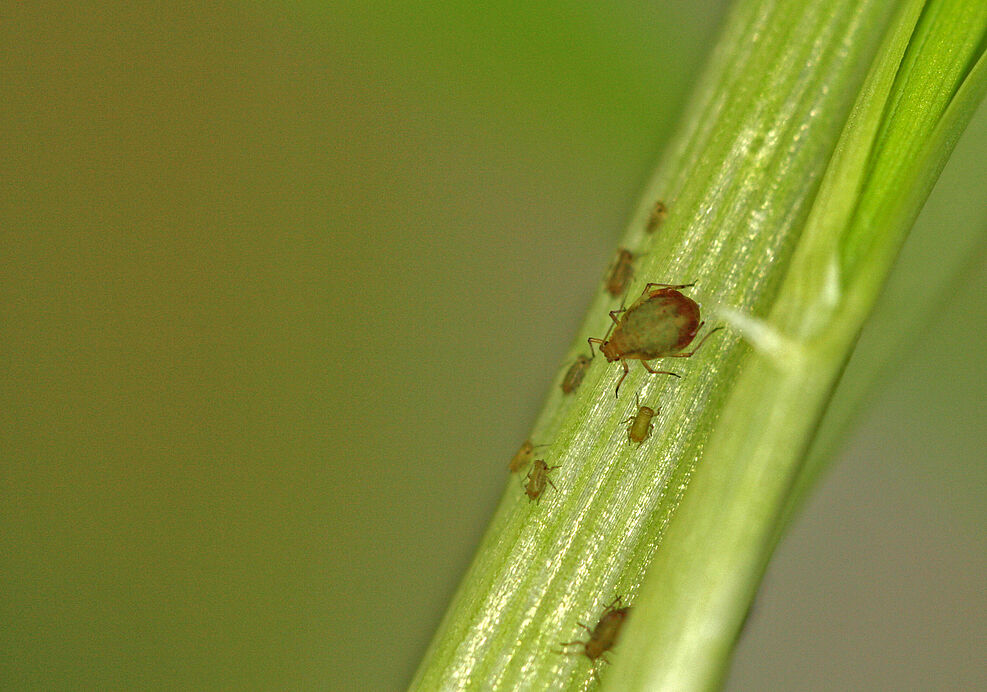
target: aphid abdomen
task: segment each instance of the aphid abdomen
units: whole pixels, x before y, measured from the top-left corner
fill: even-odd
[[[650,437],[653,426],[651,421],[655,415],[655,411],[651,408],[642,406],[633,420],[628,430],[629,439],[634,442],[642,443]]]
[[[562,647],[577,645],[581,647],[584,655],[594,662],[614,647],[624,622],[631,609],[630,607],[614,608],[621,601],[618,597],[611,605],[606,608],[596,626],[591,630],[580,622],[580,626],[586,629],[589,633],[589,639],[585,641],[576,640],[562,643]],[[574,652],[566,652],[564,650],[560,653],[576,653]]]
[[[657,297],[626,312],[620,326],[621,340],[621,349],[624,356],[630,358],[653,358],[653,354],[669,352],[679,340],[679,327],[673,305]]]
[[[620,248],[616,258],[605,281],[606,289],[612,296],[617,297],[623,293],[633,276],[633,254],[624,248]]]
[[[512,473],[519,471],[529,464],[533,456],[534,445],[527,439],[521,446],[518,451],[514,456],[509,464],[509,468]]]
[[[658,229],[667,216],[668,211],[666,206],[663,202],[658,200],[653,208],[646,225],[645,232],[652,233],[657,229]]]
[[[675,291],[669,290],[653,296],[630,310],[626,313],[621,325],[626,347],[624,351],[625,357],[649,359],[676,352],[692,341],[699,326],[699,311],[697,303]]]
[[[547,475],[552,471],[560,466],[548,467],[544,460],[535,460],[534,464],[526,477],[528,481],[525,488],[525,494],[532,500],[538,501],[546,488],[546,484],[554,485]]]
[[[595,656],[589,657],[596,658],[614,647],[625,619],[631,608],[621,608],[608,611],[603,615],[593,632],[590,640],[587,644],[587,655],[589,655],[589,649],[592,645],[597,651]]]
[[[584,646],[584,654],[592,661],[594,661],[606,652],[606,649],[600,640],[593,638],[586,642]]]
[[[590,364],[591,359],[583,355],[578,355],[574,363],[569,368],[564,376],[561,384],[561,388],[564,394],[569,394],[573,392],[578,388],[582,381]]]

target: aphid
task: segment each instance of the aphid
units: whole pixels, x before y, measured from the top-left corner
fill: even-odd
[[[652,419],[660,409],[656,410],[649,407],[640,405],[638,396],[636,394],[636,404],[638,408],[637,414],[626,419],[622,423],[631,422],[631,425],[627,428],[629,440],[633,442],[637,442],[639,445],[649,438],[653,428]]]
[[[548,445],[533,445],[529,439],[522,443],[522,444],[517,452],[509,463],[509,468],[512,473],[518,472],[527,466],[531,461],[533,457],[533,449],[546,446]]]
[[[579,355],[567,371],[561,383],[561,388],[564,394],[569,394],[575,391],[581,383],[592,359],[583,355]]]
[[[632,253],[623,248],[619,248],[615,259],[611,267],[605,280],[605,285],[606,289],[612,296],[617,297],[623,294],[633,276],[634,271],[633,264],[634,257]]]
[[[547,483],[557,490],[548,475],[549,472],[561,466],[548,467],[543,460],[535,460],[532,468],[528,473],[526,477],[527,481],[525,492],[529,499],[540,502],[540,498],[544,491]]]
[[[663,201],[659,200],[656,203],[650,215],[645,229],[647,233],[652,233],[659,228],[667,216],[668,212],[667,208]]]
[[[644,368],[651,374],[665,374],[679,377],[677,373],[654,370],[646,361],[661,357],[690,357],[695,354],[709,336],[721,327],[711,330],[692,351],[684,353],[679,352],[691,343],[704,323],[700,319],[700,309],[697,303],[677,290],[695,285],[669,285],[649,282],[640,297],[629,308],[610,311],[612,335],[608,330],[609,339],[589,338],[590,348],[594,342],[600,344],[600,350],[609,362],[621,361],[624,372],[617,384],[615,394],[619,393],[620,385],[629,372],[628,360],[640,360]]]
[[[621,605],[621,597],[617,596],[605,609],[596,626],[591,629],[583,623],[577,623],[589,633],[589,641],[577,640],[561,644],[562,647],[573,645],[578,645],[582,647],[582,651],[561,651],[560,653],[571,655],[585,654],[594,665],[594,674],[599,678],[596,669],[596,661],[599,659],[609,663],[603,656],[614,647],[624,622],[630,611],[631,607],[616,607]]]

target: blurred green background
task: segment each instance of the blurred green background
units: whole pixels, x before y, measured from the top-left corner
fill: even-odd
[[[62,6],[10,5],[0,26],[2,384],[0,536],[3,581],[0,686],[5,689],[402,689],[410,678],[507,481],[506,463],[526,433],[616,244],[639,189],[669,135],[724,14],[724,2],[625,2],[597,7],[563,3],[212,4]],[[948,245],[951,227],[986,229],[987,112],[982,108],[924,213],[899,282],[909,290],[928,291],[932,264],[969,267],[918,336],[901,335],[908,357],[873,400],[831,474],[778,552],[741,643],[729,689],[987,689],[985,593],[984,340],[987,306],[985,261]]]

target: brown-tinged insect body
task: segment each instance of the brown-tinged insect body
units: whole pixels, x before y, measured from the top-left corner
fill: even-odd
[[[529,440],[525,440],[522,444],[517,452],[511,460],[509,464],[509,468],[512,473],[518,472],[529,464],[533,456],[534,445]]]
[[[623,423],[631,422],[630,426],[627,428],[629,440],[640,444],[647,440],[651,435],[653,428],[652,420],[658,411],[649,407],[640,405],[639,400],[636,395],[636,404],[638,408],[636,415],[624,420]]]
[[[627,360],[640,360],[650,374],[666,374],[679,377],[675,372],[653,370],[646,361],[661,357],[691,357],[708,337],[718,329],[711,330],[692,351],[685,353],[679,352],[693,341],[702,325],[699,304],[677,290],[693,285],[671,285],[648,283],[640,297],[628,309],[611,311],[610,315],[615,325],[604,339],[590,338],[587,342],[600,344],[600,350],[609,362],[621,361],[624,371],[617,385],[616,392],[629,371]]]
[[[591,362],[591,358],[587,357],[583,355],[579,355],[567,371],[561,383],[561,388],[564,394],[570,394],[578,388],[582,381]]]
[[[668,212],[667,207],[662,200],[658,200],[652,210],[645,228],[647,233],[652,233],[659,228],[667,216]]]
[[[589,633],[588,641],[577,640],[561,644],[562,648],[573,645],[582,646],[582,652],[594,665],[594,674],[596,674],[595,664],[598,659],[609,662],[602,656],[614,647],[623,625],[631,610],[631,607],[619,607],[622,600],[618,597],[606,607],[596,626],[591,629],[583,623],[577,623]],[[581,652],[567,652],[563,650],[563,654],[577,654]]]
[[[512,473],[518,472],[527,466],[531,462],[536,448],[548,446],[547,444],[543,445],[534,445],[530,440],[526,440],[522,444],[517,452],[509,463],[509,468]]]
[[[535,501],[540,502],[540,498],[546,488],[546,484],[551,485],[557,492],[557,489],[552,482],[548,475],[551,471],[561,466],[548,467],[546,463],[542,460],[535,460],[532,468],[528,473],[526,477],[527,481],[525,488],[525,494],[529,497],[529,501]]]
[[[608,293],[615,297],[618,297],[623,294],[632,278],[634,273],[633,264],[634,257],[631,252],[623,248],[620,248],[607,276],[605,282],[605,286]]]

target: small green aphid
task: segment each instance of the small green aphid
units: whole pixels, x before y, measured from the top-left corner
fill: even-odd
[[[662,200],[656,201],[656,203],[650,215],[645,229],[647,233],[652,233],[659,228],[667,216],[668,212],[667,207]]]
[[[534,445],[530,440],[526,440],[522,444],[517,452],[509,463],[509,468],[512,473],[518,472],[527,466],[531,461],[533,457],[533,449],[540,447],[549,446],[547,445]]]
[[[557,492],[557,488],[548,476],[549,472],[561,466],[548,467],[546,463],[542,460],[535,460],[532,468],[528,473],[526,477],[527,481],[525,488],[525,492],[529,499],[538,502],[546,487],[546,483],[552,486]]]
[[[677,290],[690,287],[695,284],[677,285],[648,283],[640,297],[628,308],[609,312],[613,324],[604,339],[588,338],[591,350],[593,342],[600,344],[600,350],[609,362],[620,361],[624,371],[616,386],[615,395],[619,394],[620,385],[629,372],[628,360],[640,360],[644,368],[651,374],[664,374],[679,377],[677,373],[654,370],[646,361],[662,357],[690,357],[696,353],[708,337],[722,327],[711,330],[693,350],[684,353],[679,352],[692,342],[703,325],[698,304]]]
[[[615,260],[611,266],[605,281],[605,286],[608,293],[615,297],[618,297],[623,294],[632,278],[634,273],[633,263],[634,257],[631,252],[623,248],[619,248]]]
[[[626,419],[621,423],[631,422],[631,425],[627,428],[629,440],[641,444],[650,437],[653,427],[652,420],[655,415],[660,412],[660,408],[656,410],[649,407],[640,405],[638,395],[636,395],[636,404],[638,408],[637,414]]]
[[[591,362],[591,358],[585,356],[580,354],[566,372],[561,384],[561,388],[564,394],[570,394],[578,388],[582,381]]]
[[[561,644],[562,647],[574,645],[581,646],[583,651],[559,651],[563,654],[572,655],[585,654],[594,665],[594,675],[599,679],[596,667],[597,660],[610,663],[603,655],[613,648],[623,625],[631,609],[630,607],[620,607],[622,597],[618,596],[605,609],[596,626],[591,629],[583,623],[576,623],[589,633],[589,640],[585,641],[577,640]]]

